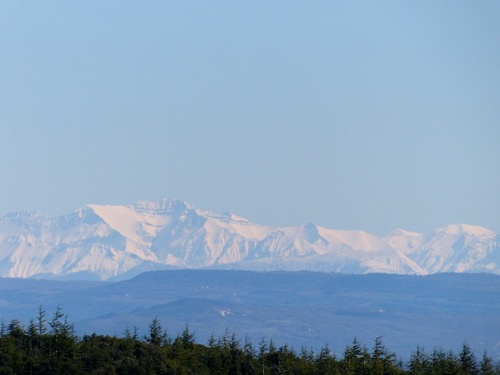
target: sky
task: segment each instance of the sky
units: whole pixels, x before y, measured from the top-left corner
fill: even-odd
[[[15,210],[37,210],[48,216],[59,216],[90,204],[131,204],[140,200],[159,200],[166,197],[186,200],[198,208],[222,213],[228,210],[257,223],[276,226],[300,225],[309,222],[336,229],[361,229],[378,235],[399,228],[426,233],[455,222],[484,226],[500,234],[500,1],[438,1],[299,1],[291,0],[217,1],[6,1],[0,4],[0,217]]]

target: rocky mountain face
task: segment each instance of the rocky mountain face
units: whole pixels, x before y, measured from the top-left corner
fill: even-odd
[[[500,243],[498,235],[485,228],[463,224],[447,226],[427,235],[398,229],[381,238],[363,231],[348,231],[329,229],[310,223],[297,227],[271,227],[259,225],[229,213],[219,214],[197,209],[186,202],[166,199],[158,202],[141,202],[128,206],[91,205],[64,216],[50,218],[35,212],[20,212],[9,214],[0,219],[0,277],[20,277],[97,279],[128,278],[147,270],[177,268],[213,268],[259,270],[304,270],[349,273],[370,273],[427,274],[443,272],[483,272],[500,274]]]

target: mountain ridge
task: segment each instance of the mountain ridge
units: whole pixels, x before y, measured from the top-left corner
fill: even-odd
[[[398,228],[381,237],[361,230],[354,231],[331,229],[312,223],[291,227],[276,227],[260,225],[229,212],[221,214],[198,209],[187,202],[173,199],[165,199],[156,202],[140,201],[130,205],[104,205],[90,204],[71,213],[53,218],[47,217],[36,211],[23,211],[6,215],[0,219],[0,277],[49,277],[62,278],[80,275],[84,278],[109,279],[137,274],[141,269],[201,268],[263,270],[302,270],[360,274],[373,272],[421,275],[444,272],[483,272],[500,274],[500,242],[497,234],[486,228],[465,224],[451,224],[426,235]]]

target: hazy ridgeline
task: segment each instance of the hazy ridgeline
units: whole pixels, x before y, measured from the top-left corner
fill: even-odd
[[[126,328],[138,327],[138,333],[142,336],[153,318],[157,317],[169,333],[181,332],[187,325],[196,333],[197,342],[205,344],[211,335],[222,336],[227,329],[242,338],[248,335],[254,341],[272,338],[277,346],[288,345],[297,349],[303,346],[318,351],[327,343],[333,353],[342,354],[346,345],[356,337],[361,344],[370,347],[375,337],[383,337],[384,343],[406,361],[418,345],[428,350],[440,347],[459,352],[465,341],[479,357],[485,350],[497,361],[500,357],[498,344],[500,321],[500,276],[484,274],[441,274],[429,276],[411,276],[378,274],[362,275],[348,275],[307,272],[266,272],[185,270],[181,271],[161,271],[145,273],[130,280],[115,282],[56,281],[21,279],[0,279],[0,317],[6,324],[16,318],[26,325],[41,305],[48,312],[56,311],[58,304],[68,314],[78,335],[91,334],[121,336]]]

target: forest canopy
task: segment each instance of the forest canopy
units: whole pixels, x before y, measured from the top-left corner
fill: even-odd
[[[256,346],[248,337],[242,339],[227,331],[222,337],[211,336],[206,344],[197,343],[195,333],[186,328],[174,337],[169,336],[158,318],[153,318],[145,335],[140,336],[137,329],[125,328],[122,337],[86,333],[82,338],[76,335],[73,325],[59,307],[50,318],[40,306],[37,317],[24,326],[16,319],[8,323],[2,322],[0,333],[0,375],[5,374],[132,374],[136,375],[169,374],[331,374],[375,374],[421,374],[500,375],[500,365],[485,353],[479,359],[465,342],[458,354],[435,347],[430,353],[417,346],[407,363],[401,360],[383,344],[382,338],[376,337],[370,349],[355,340],[346,347],[342,356],[331,353],[327,344],[317,352],[303,347],[298,351],[285,345],[277,347],[272,340],[263,338]]]

